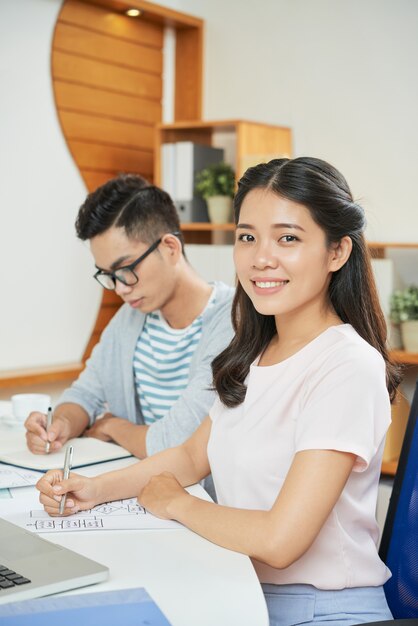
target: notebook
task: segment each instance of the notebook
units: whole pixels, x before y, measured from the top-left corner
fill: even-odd
[[[107,567],[76,553],[66,548],[48,541],[5,520],[0,517],[0,604],[39,597],[97,583],[107,579],[109,572]]]
[[[60,451],[51,453],[47,455],[36,455],[30,452],[27,447],[24,433],[15,433],[2,438],[0,445],[0,462],[33,470],[46,471],[50,469],[62,468],[64,464],[65,449],[69,444],[73,445],[74,449],[72,469],[98,463],[132,456],[130,452],[119,446],[113,443],[105,442],[98,439],[85,437],[77,438],[69,440]]]

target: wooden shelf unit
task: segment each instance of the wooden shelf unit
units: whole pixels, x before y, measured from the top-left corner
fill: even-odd
[[[403,249],[418,249],[418,243],[408,242],[370,242],[368,245],[374,258],[385,258],[385,251],[392,248]]]
[[[224,148],[224,160],[234,168],[237,181],[247,168],[260,162],[274,158],[291,156],[292,148],[291,128],[244,120],[232,120],[200,121],[192,120],[157,125],[155,130],[154,161],[154,176],[155,184],[160,185],[162,180],[161,161],[161,144],[188,141],[200,144]],[[193,224],[182,224],[182,229],[187,243],[214,243],[213,233],[217,231],[230,232],[234,230],[233,224],[218,225],[207,223],[197,223]]]
[[[192,121],[186,122],[177,122],[170,124],[161,124],[156,126],[155,135],[155,147],[154,176],[157,184],[161,184],[161,168],[160,153],[162,144],[182,141],[186,141],[223,148],[225,152],[224,158],[235,170],[237,179],[239,179],[247,168],[265,159],[284,156],[289,157],[292,151],[292,141],[290,128],[265,124],[251,121],[241,120]]]
[[[398,364],[409,365],[418,365],[418,353],[414,353],[408,352],[404,350],[391,350],[390,354],[392,359]]]
[[[154,178],[157,185],[161,184],[161,170],[160,153],[162,144],[183,141],[190,141],[201,144],[224,148],[225,152],[225,160],[234,167],[238,179],[248,167],[268,158],[290,157],[292,152],[291,128],[244,120],[233,120],[199,121],[193,120],[185,122],[175,122],[171,124],[160,124],[156,126],[155,134],[154,167]]]
[[[188,232],[205,231],[218,231],[233,232],[235,229],[235,223],[215,224],[208,222],[196,222],[194,223],[181,223],[181,230],[186,233]]]
[[[391,476],[395,476],[397,469],[398,464],[398,460],[392,460],[394,461],[383,462],[381,468],[381,473],[382,475]]]
[[[418,366],[418,353],[414,353],[408,352],[404,350],[391,350],[390,355],[393,361],[400,365],[413,366]],[[389,476],[393,476],[396,474],[398,463],[398,459],[394,459],[387,462],[382,462],[382,467],[381,474]]]

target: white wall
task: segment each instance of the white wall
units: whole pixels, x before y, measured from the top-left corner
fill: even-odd
[[[418,1],[410,0],[263,0],[257,3],[238,0],[158,0],[160,4],[202,17],[206,22],[204,114],[205,119],[241,118],[291,126],[293,130],[295,155],[317,156],[330,161],[346,176],[356,197],[362,200],[369,217],[368,238],[372,240],[395,241],[418,241],[418,187],[416,183],[418,168],[418,87],[416,63],[418,56]]]
[[[369,219],[368,237],[372,240],[418,241],[418,188],[415,183],[418,170],[418,82],[416,78],[418,3],[414,0],[267,0],[255,4],[238,0],[159,0],[160,4],[202,17],[206,22],[204,86],[204,115],[205,119],[242,118],[292,126],[295,155],[307,154],[322,157],[336,165],[346,176],[356,196],[363,200]],[[92,264],[87,248],[75,239],[73,221],[86,192],[63,140],[54,107],[50,75],[50,51],[53,28],[60,6],[60,0],[0,0],[0,211],[0,275],[4,292],[0,312],[0,370],[79,360],[89,336],[99,304],[100,290],[91,278]]]
[[[88,249],[75,238],[74,221],[78,208],[87,193],[67,149],[56,115],[51,84],[50,54],[53,29],[61,4],[59,0],[0,0],[0,177],[0,271],[2,294],[0,313],[0,370],[77,361],[82,355],[94,323],[100,296],[100,286],[96,288],[91,277],[93,266]]]

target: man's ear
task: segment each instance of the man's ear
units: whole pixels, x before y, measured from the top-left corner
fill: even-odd
[[[330,271],[334,272],[339,270],[346,263],[349,258],[352,251],[352,240],[349,236],[345,236],[337,243],[332,245],[332,250],[330,260]]]
[[[165,250],[172,259],[176,261],[179,259],[182,254],[182,246],[181,242],[178,237],[170,233],[166,233],[162,238],[161,244],[163,245]]]

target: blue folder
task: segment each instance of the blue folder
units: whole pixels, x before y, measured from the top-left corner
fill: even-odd
[[[89,626],[96,624],[103,626],[114,626],[118,624],[125,626],[170,626],[170,623],[144,588],[137,588],[103,592],[88,593],[68,596],[52,596],[31,600],[10,603],[0,606],[0,626],[45,626],[45,624],[54,624],[61,626]]]

